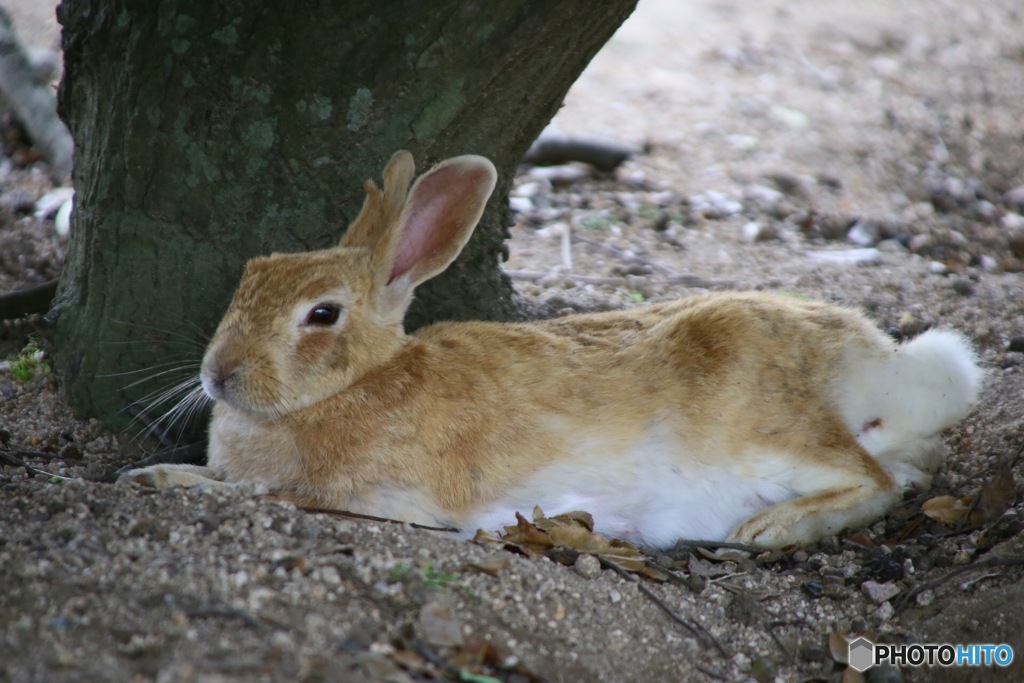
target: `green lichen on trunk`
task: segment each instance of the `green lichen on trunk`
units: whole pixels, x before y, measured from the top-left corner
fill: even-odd
[[[119,409],[159,386],[160,381],[127,388],[141,369],[198,358],[233,289],[245,260],[258,254],[319,248],[335,243],[362,203],[362,181],[376,176],[393,150],[410,149],[422,166],[462,152],[484,154],[494,160],[502,179],[473,240],[451,270],[421,288],[407,323],[414,326],[442,318],[508,318],[515,315],[511,287],[496,267],[506,235],[505,197],[517,160],[557,109],[568,86],[632,8],[635,0],[595,4],[583,2],[468,3],[458,0],[429,3],[312,2],[298,12],[284,4],[187,0],[140,3],[127,0],[77,0],[61,5],[66,68],[59,106],[76,142],[76,200],[72,242],[52,316],[57,320],[58,364],[73,406],[116,423]]]

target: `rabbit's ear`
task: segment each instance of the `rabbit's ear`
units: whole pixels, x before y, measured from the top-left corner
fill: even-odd
[[[375,254],[375,262],[390,258],[392,235],[391,227],[397,224],[405,205],[409,190],[415,171],[415,167],[412,155],[408,151],[400,150],[393,155],[384,170],[384,190],[379,189],[372,179],[364,182],[364,189],[367,195],[360,213],[342,237],[340,245],[344,247],[365,247]]]
[[[397,236],[388,285],[401,278],[406,277],[413,287],[443,271],[459,254],[472,233],[484,210],[487,201],[494,188],[497,176],[493,164],[485,157],[467,155],[446,160],[418,179],[412,189],[401,218],[396,228]]]
[[[379,251],[374,252],[375,266],[389,273],[383,290],[378,292],[379,312],[388,317],[402,317],[416,286],[443,271],[459,254],[471,235],[484,210],[487,201],[496,184],[497,174],[493,164],[485,157],[467,155],[446,160],[418,179],[412,187],[400,218],[393,225],[387,243],[387,257],[383,263],[378,262]],[[390,188],[386,180],[384,196],[386,200]]]

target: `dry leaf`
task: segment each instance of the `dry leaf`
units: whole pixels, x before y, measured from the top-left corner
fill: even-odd
[[[1013,503],[1016,496],[1016,487],[1011,469],[1004,463],[982,486],[979,495],[979,501],[971,515],[971,522],[978,524],[991,521],[999,517]]]
[[[828,642],[829,650],[833,660],[840,663],[847,664],[849,653],[849,639],[846,633],[842,632],[831,632],[828,638]]]
[[[849,540],[866,548],[875,548],[878,546],[871,537],[863,531],[850,535]]]
[[[922,504],[922,512],[931,519],[945,525],[954,525],[962,523],[965,519],[972,501],[970,497],[957,498],[953,496],[945,495],[932,498]]]
[[[495,577],[509,566],[510,562],[508,557],[496,558],[469,563],[463,566]],[[479,536],[483,531],[478,531],[477,537],[474,537],[474,541],[480,542]]]
[[[665,580],[661,573],[650,569],[647,565],[647,556],[633,545],[618,539],[609,540],[602,535],[593,531],[593,518],[589,513],[576,511],[549,518],[545,517],[542,509],[535,507],[533,511],[533,522],[527,521],[520,513],[516,513],[517,525],[505,527],[505,534],[498,537],[479,530],[473,540],[482,543],[500,543],[529,557],[543,556],[560,563],[572,565],[581,553],[591,554],[624,570],[642,574],[656,580]]]
[[[558,526],[581,526],[589,531],[593,531],[594,525],[593,517],[589,512],[583,511],[570,511],[550,518],[546,517],[543,511],[539,506],[535,506],[533,513],[533,523],[539,528],[546,530]]]
[[[706,579],[712,579],[732,573],[730,570],[725,568],[720,565],[691,555],[688,562],[688,568],[690,572]]]

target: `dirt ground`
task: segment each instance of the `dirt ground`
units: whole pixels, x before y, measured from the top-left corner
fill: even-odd
[[[782,553],[677,549],[652,558],[672,580],[631,579],[582,559],[569,566],[389,523],[311,514],[243,492],[155,491],[111,481],[113,472],[156,446],[74,418],[61,403],[52,374],[21,382],[11,361],[0,369],[0,680],[19,681],[579,681],[855,681],[842,662],[844,633],[895,643],[1008,643],[1018,655],[1010,669],[873,669],[869,681],[1024,680],[1024,517],[1019,487],[1024,471],[1024,13],[1017,0],[870,0],[854,3],[837,0],[641,0],[638,9],[577,83],[552,128],[631,143],[641,151],[612,175],[579,166],[523,170],[511,201],[517,212],[507,269],[524,297],[561,311],[640,305],[711,288],[761,289],[861,306],[880,325],[913,334],[935,324],[962,330],[975,341],[988,377],[977,412],[947,434],[950,457],[929,492],[911,492],[890,515],[867,528]],[[52,187],[3,106],[0,172],[0,293],[56,277],[66,245],[38,200]],[[48,336],[37,320],[5,322],[0,329],[0,357],[12,360],[30,341],[45,350]],[[43,2],[11,6],[25,39],[51,49],[56,36]],[[950,516],[944,524],[923,514],[923,503],[943,494]]]

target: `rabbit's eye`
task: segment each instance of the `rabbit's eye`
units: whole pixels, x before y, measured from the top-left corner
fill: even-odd
[[[338,321],[340,314],[340,308],[332,304],[319,304],[312,308],[307,315],[305,322],[306,325],[324,326],[328,326],[332,325]]]

